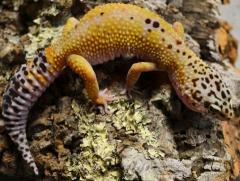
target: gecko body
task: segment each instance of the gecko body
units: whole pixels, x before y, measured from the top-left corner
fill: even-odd
[[[47,48],[38,52],[33,61],[29,61],[20,67],[11,80],[3,97],[3,115],[6,119],[5,120],[6,127],[12,140],[16,143],[23,157],[34,171],[38,175],[38,170],[34,161],[27,142],[25,129],[29,110],[49,85],[66,66],[70,67],[71,69],[82,77],[89,97],[96,104],[103,104],[105,107],[111,99],[105,92],[100,92],[95,74],[91,66],[103,63],[125,54],[132,54],[144,61],[132,65],[128,73],[126,89],[131,89],[141,73],[154,70],[165,70],[168,74],[172,84],[176,91],[180,99],[184,102],[186,106],[195,111],[221,117],[226,119],[233,118],[234,114],[231,99],[231,93],[227,84],[223,80],[220,74],[194,54],[187,46],[184,42],[183,35],[183,29],[180,23],[169,24],[158,15],[148,10],[133,5],[113,3],[95,7],[79,20],[72,18],[69,19],[64,27],[62,35]]]

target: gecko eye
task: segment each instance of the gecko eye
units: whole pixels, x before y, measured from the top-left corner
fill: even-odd
[[[217,114],[221,112],[221,109],[217,106],[213,104],[211,104],[209,108],[210,112],[214,114]]]

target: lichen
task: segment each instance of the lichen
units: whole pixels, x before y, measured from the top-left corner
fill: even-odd
[[[50,42],[58,37],[62,30],[62,26],[56,27],[44,27],[37,25],[36,25],[38,29],[39,33],[38,33],[34,35],[32,33],[28,33],[27,35],[31,43],[27,44],[24,44],[24,48],[26,52],[26,59],[33,58],[34,55],[37,49],[45,47],[50,44]],[[36,19],[34,22],[37,24],[40,23],[41,20],[40,19]]]
[[[121,143],[120,139],[113,136],[119,137],[118,136],[123,129],[125,136],[138,135],[137,145],[144,145],[148,147],[143,151],[147,158],[154,158],[163,157],[164,153],[159,148],[159,142],[154,133],[149,130],[148,126],[151,122],[146,107],[142,106],[142,103],[136,100],[134,103],[130,103],[127,99],[120,98],[119,101],[112,103],[109,107],[112,114],[110,115],[96,115],[94,112],[90,113],[86,111],[86,106],[82,107],[77,101],[72,101],[72,107],[75,117],[79,122],[78,130],[83,137],[82,142],[80,145],[80,151],[75,152],[71,155],[69,155],[66,161],[66,170],[65,177],[73,179],[106,180],[119,180],[121,172],[117,166],[120,164],[119,149],[118,151],[119,144],[123,146],[126,142]],[[114,127],[116,131],[111,131]]]
[[[72,105],[73,111],[74,109],[75,116],[79,121],[79,126],[78,128],[80,133],[84,135],[82,142],[79,146],[81,148],[79,152],[74,153],[67,158],[66,163],[66,170],[65,176],[72,179],[76,179],[77,178],[81,180],[83,179],[92,180],[117,180],[120,174],[120,170],[116,169],[116,165],[119,164],[119,159],[115,152],[116,142],[111,142],[109,138],[109,133],[107,127],[106,122],[94,122],[95,118],[94,113],[88,113],[83,110],[85,109],[80,108],[77,102],[73,101]]]

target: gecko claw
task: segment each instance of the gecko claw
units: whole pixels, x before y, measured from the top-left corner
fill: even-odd
[[[111,102],[117,100],[117,97],[116,99],[115,95],[110,94],[107,88],[106,88],[103,90],[99,91],[98,97],[95,101],[95,103],[100,110],[101,113],[107,114],[111,114],[110,110],[108,108],[108,102]],[[102,107],[99,106],[103,106],[103,110]]]

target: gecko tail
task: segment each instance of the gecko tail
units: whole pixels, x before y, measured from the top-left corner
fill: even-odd
[[[54,80],[58,76],[58,72],[53,70],[53,68],[47,61],[44,51],[39,51],[36,55],[33,61],[23,64],[20,68],[11,79],[10,82],[3,95],[2,112],[6,129],[13,142],[15,143],[23,158],[33,170],[36,175],[39,173],[28,145],[26,134],[26,128],[29,111],[34,104],[42,94],[45,90]]]
[[[9,131],[9,135],[13,141],[17,146],[18,151],[21,153],[22,157],[26,162],[29,166],[33,170],[36,175],[40,174],[39,173],[38,169],[32,155],[30,151],[29,144],[28,145],[25,129],[21,129],[19,130],[11,130]]]

